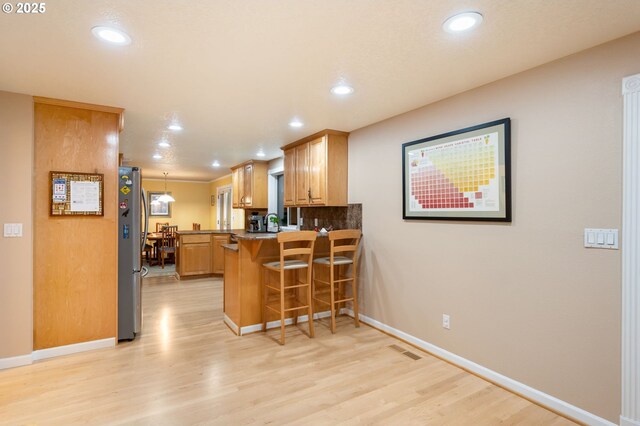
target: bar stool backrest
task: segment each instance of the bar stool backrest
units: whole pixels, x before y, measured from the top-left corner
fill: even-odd
[[[330,241],[330,263],[333,264],[335,255],[349,257],[356,266],[358,248],[362,233],[360,229],[346,229],[344,230],[337,230],[328,232],[328,237]]]
[[[280,264],[283,265],[287,257],[307,257],[304,259],[310,266],[312,261],[314,246],[317,235],[315,231],[289,231],[287,232],[281,232],[277,234],[277,241],[280,246]]]

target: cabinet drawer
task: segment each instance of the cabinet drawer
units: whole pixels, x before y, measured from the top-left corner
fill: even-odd
[[[211,238],[209,234],[195,234],[191,235],[184,235],[180,238],[183,244],[198,243],[205,243],[210,242],[210,238]]]

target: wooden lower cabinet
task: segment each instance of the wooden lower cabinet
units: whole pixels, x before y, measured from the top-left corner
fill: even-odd
[[[209,232],[194,234],[187,233],[182,235],[179,231],[176,264],[176,271],[180,278],[185,277],[191,277],[224,273],[224,255],[222,244],[228,243],[230,239],[230,234],[221,234]]]

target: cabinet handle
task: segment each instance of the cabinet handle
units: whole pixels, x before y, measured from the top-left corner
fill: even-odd
[[[311,191],[309,188],[308,193],[308,198],[310,202],[312,197],[311,195]]]

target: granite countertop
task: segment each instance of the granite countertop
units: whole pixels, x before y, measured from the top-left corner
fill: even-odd
[[[232,233],[237,239],[250,240],[276,239],[278,233],[271,233],[265,232],[255,233],[251,233],[244,230],[236,230]],[[317,235],[319,237],[327,237],[328,233],[322,233],[318,232]],[[283,232],[292,232],[290,231],[280,231]]]
[[[225,230],[178,230],[176,234],[183,235],[206,234],[235,234],[239,232],[246,232],[246,231],[239,229],[229,229]]]
[[[231,233],[238,239],[251,240],[276,239],[277,233],[270,233],[264,232],[254,233],[248,232],[245,230],[235,230]]]

